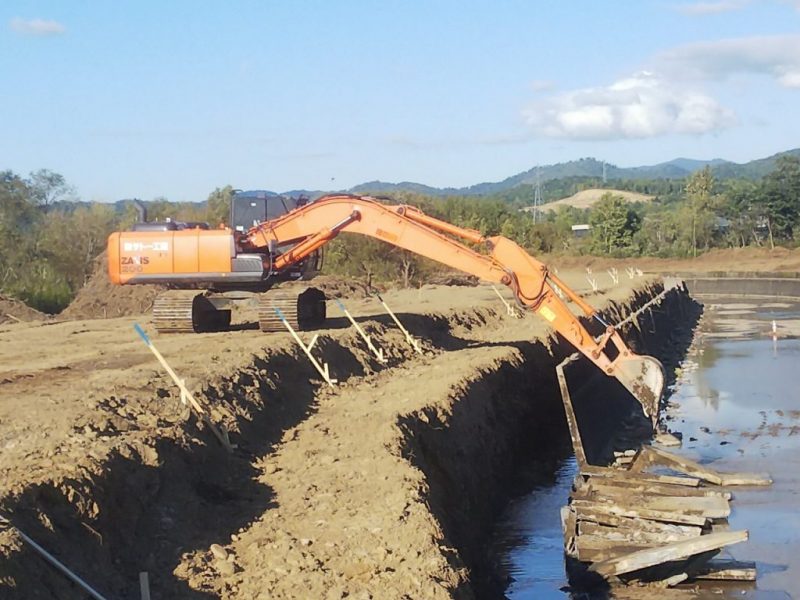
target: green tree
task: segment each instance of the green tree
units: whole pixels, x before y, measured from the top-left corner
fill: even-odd
[[[606,192],[594,206],[590,214],[589,222],[592,228],[592,251],[610,255],[617,255],[631,249],[634,233],[638,230],[639,220],[637,215],[623,198]]]
[[[232,185],[227,185],[222,188],[217,188],[209,194],[207,201],[207,221],[213,228],[220,224],[224,224],[229,225],[231,201],[234,193]]]
[[[795,230],[800,226],[800,158],[793,156],[783,156],[778,158],[775,170],[765,177],[760,188],[760,193],[756,203],[760,207],[760,212],[766,220],[771,244],[774,248],[774,238],[790,240],[794,237]]]
[[[31,200],[45,211],[55,202],[71,199],[74,195],[74,188],[66,182],[65,178],[61,174],[45,169],[41,169],[31,173],[27,184],[30,191]]]
[[[688,201],[687,214],[691,224],[691,245],[693,258],[697,256],[698,241],[705,249],[709,247],[714,225],[715,219],[712,203],[712,195],[714,187],[714,178],[708,165],[703,169],[694,173],[688,178],[685,189]]]

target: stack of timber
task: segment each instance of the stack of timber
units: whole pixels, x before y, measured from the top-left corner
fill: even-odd
[[[563,362],[558,369],[562,395],[579,472],[574,481],[568,504],[560,509],[570,583],[577,588],[590,588],[600,586],[640,586],[665,588],[725,580],[755,581],[756,573],[755,564],[715,558],[724,547],[748,540],[748,531],[730,531],[728,525],[732,495],[728,488],[737,485],[770,485],[772,480],[766,475],[722,473],[684,457],[650,445],[644,445],[633,451],[617,452],[615,467],[595,466],[587,462],[572,404],[563,374]]]

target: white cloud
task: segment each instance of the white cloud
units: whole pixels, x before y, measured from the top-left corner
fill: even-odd
[[[717,1],[704,1],[678,4],[671,6],[674,10],[688,16],[701,16],[719,14],[739,10],[749,3],[749,0],[719,0]]]
[[[530,84],[531,89],[535,92],[541,92],[550,90],[555,87],[554,82],[547,80],[533,80]]]
[[[550,137],[577,139],[645,138],[674,133],[699,134],[717,131],[729,126],[736,120],[733,112],[721,106],[717,101],[701,92],[682,87],[650,72],[641,72],[605,87],[584,88],[556,95],[523,111],[526,120],[538,134]]]
[[[792,88],[800,88],[800,35],[787,35],[757,36],[688,44],[663,53],[655,58],[659,68],[673,76],[703,80],[723,80],[740,74],[757,74],[771,76],[782,86]]]
[[[23,35],[44,36],[58,35],[66,32],[66,27],[61,23],[57,21],[36,18],[32,19],[25,19],[17,17],[12,19],[9,23],[10,28],[14,31]]]

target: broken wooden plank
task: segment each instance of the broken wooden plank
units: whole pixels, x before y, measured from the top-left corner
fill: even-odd
[[[560,363],[556,368],[563,404],[573,447],[573,449],[579,471],[582,471],[588,464],[577,421],[563,369],[568,364],[579,358],[579,354],[575,353]]]
[[[748,531],[725,532],[705,535],[694,538],[671,543],[663,546],[635,551],[627,555],[595,563],[589,567],[589,571],[595,572],[604,577],[624,574],[660,564],[687,558],[694,555],[713,550],[744,541],[748,540]]]
[[[767,486],[773,483],[771,477],[767,474],[737,473],[720,473],[723,486]]]
[[[582,513],[609,514],[615,516],[622,516],[662,522],[700,526],[704,526],[707,521],[706,517],[679,512],[642,508],[626,507],[615,504],[607,504],[584,500],[573,500],[572,504],[578,515],[578,519],[582,518]]]
[[[603,505],[615,505],[623,507],[634,507],[640,509],[645,509],[676,512],[685,514],[702,516],[711,519],[724,518],[730,515],[731,510],[729,503],[725,498],[705,496],[692,497],[674,496],[646,495],[631,492],[627,494],[608,493],[589,488],[573,492],[572,497],[576,500],[582,500],[599,503]]]
[[[700,482],[700,478],[692,477],[677,476],[632,472],[627,470],[587,465],[580,470],[581,474],[585,476],[642,481],[647,482],[677,485],[689,487],[698,487]]]
[[[767,474],[741,473],[724,473],[703,465],[684,457],[679,456],[651,446],[644,446],[631,465],[632,470],[639,472],[649,464],[660,464],[672,469],[701,479],[717,485],[730,486],[745,485],[760,486],[767,486],[773,483],[771,477]]]
[[[592,523],[606,526],[615,527],[658,534],[685,533],[695,537],[701,535],[702,531],[701,526],[661,522],[633,517],[626,517],[612,514],[606,511],[581,510],[575,513],[578,525]]]
[[[635,467],[640,470],[644,467],[654,464],[662,465],[678,472],[686,474],[717,485],[721,485],[722,479],[720,473],[713,469],[704,466],[690,459],[650,446],[643,446],[635,461]]]
[[[600,562],[614,558],[624,556],[640,550],[652,548],[660,545],[656,542],[641,542],[614,540],[610,540],[602,536],[586,535],[581,535],[575,539],[577,559],[582,562]]]
[[[677,495],[687,497],[700,497],[707,496],[724,498],[729,501],[732,497],[731,492],[703,487],[693,488],[628,479],[594,478],[585,484],[591,489],[599,491],[605,494],[618,494],[622,495],[633,493],[664,496],[670,496]]]
[[[660,445],[667,447],[679,447],[683,444],[680,439],[674,435],[668,432],[658,432],[654,438],[654,442]]]
[[[576,557],[576,551],[575,539],[577,535],[577,530],[576,513],[567,506],[561,506],[561,515],[562,529],[564,536],[564,543],[565,553],[569,556]]]
[[[586,535],[593,536],[602,536],[609,540],[620,542],[630,541],[634,544],[658,544],[686,539],[701,535],[700,528],[690,527],[685,530],[680,529],[676,525],[674,530],[648,531],[642,528],[619,526],[609,526],[589,521],[580,521],[578,525],[579,539]]]
[[[728,559],[715,559],[710,561],[700,570],[692,574],[693,579],[708,580],[752,581],[756,581],[757,575],[756,563],[748,561],[739,561]]]

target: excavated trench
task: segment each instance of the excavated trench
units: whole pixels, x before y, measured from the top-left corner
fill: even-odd
[[[31,486],[2,498],[0,507],[19,527],[109,598],[139,598],[138,572],[149,571],[153,597],[195,599],[243,596],[235,585],[204,578],[186,557],[206,555],[211,544],[226,544],[268,512],[281,507],[272,488],[260,475],[264,460],[295,437],[286,435],[318,413],[321,399],[330,397],[299,351],[281,351],[253,359],[252,363],[206,386],[205,394],[240,446],[231,457],[220,450],[203,428],[190,420],[176,423],[165,415],[183,410],[173,393],[163,388],[146,408],[156,414],[155,430],[162,433],[142,443],[121,444],[108,459],[77,464],[72,476],[55,483]],[[392,450],[425,475],[420,502],[441,527],[441,538],[433,541],[449,566],[450,576],[434,575],[447,595],[458,598],[501,597],[506,577],[485,551],[494,522],[510,498],[529,491],[536,483],[552,477],[558,463],[571,452],[554,367],[573,350],[564,344],[536,342],[487,343],[514,347],[507,357],[468,373],[452,391],[448,411],[432,400],[422,408],[398,415],[394,426],[399,442]],[[388,349],[388,377],[403,377],[404,365],[434,363],[438,354],[476,347],[474,333],[501,318],[493,310],[477,308],[467,313],[439,316],[402,315],[410,331],[425,337],[433,359],[416,357],[384,319],[366,321],[367,330]],[[634,350],[661,358],[670,374],[684,351],[700,310],[685,291],[676,287],[623,331]],[[29,547],[12,536],[5,546],[6,557],[0,563],[0,598],[86,598],[85,594],[44,563]],[[589,365],[579,364],[569,376],[593,391],[576,405],[579,422],[593,423],[584,433],[586,445],[600,457],[617,423],[637,408],[623,391]],[[344,383],[341,394],[375,385],[377,366],[348,336],[323,336],[318,351]],[[111,417],[99,428],[90,423],[75,426],[93,429],[93,435],[112,437],[129,433],[141,419],[125,396],[107,398],[102,405]],[[627,304],[611,304],[604,316],[617,323],[662,291],[657,286],[640,291]],[[312,577],[331,578],[331,569],[325,565],[312,568]],[[372,584],[373,597],[381,597],[379,584]],[[408,597],[420,597],[409,587]]]
[[[436,419],[433,409],[404,418],[402,426],[407,438],[406,457],[425,472],[430,488],[430,505],[452,545],[457,548],[470,573],[469,580],[453,597],[501,598],[510,578],[488,546],[490,536],[501,510],[512,499],[528,493],[535,487],[554,482],[559,466],[573,454],[554,366],[573,351],[564,345],[548,348],[537,342],[519,345],[520,357],[486,373],[465,387],[456,409],[446,424]],[[568,376],[583,443],[591,463],[600,464],[611,459],[614,432],[621,422],[641,416],[639,407],[619,383],[602,375],[586,360],[572,366]],[[674,372],[689,347],[702,307],[681,287],[667,292],[659,305],[644,311],[624,328],[623,336],[635,352],[660,358],[667,374],[667,386],[674,382]],[[626,303],[607,308],[605,318],[617,323],[649,302],[662,288],[651,288]]]

